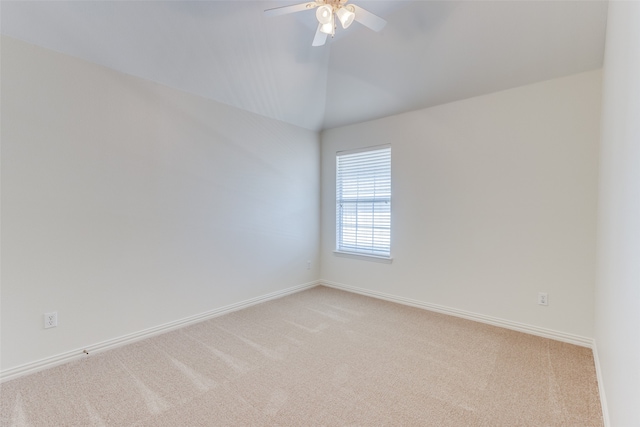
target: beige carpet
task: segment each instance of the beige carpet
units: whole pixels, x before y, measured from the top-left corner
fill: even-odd
[[[277,425],[287,426],[344,425],[495,426],[602,426],[602,420],[592,350],[495,327],[317,286],[310,290],[272,301],[117,349],[2,384],[0,426],[204,426],[231,425],[244,426]]]

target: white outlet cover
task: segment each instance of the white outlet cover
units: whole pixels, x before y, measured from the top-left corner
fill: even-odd
[[[57,312],[52,312],[48,313],[44,313],[44,328],[49,328],[56,327],[57,325]]]
[[[540,292],[538,295],[538,304],[541,305],[548,306],[548,294],[546,293]]]

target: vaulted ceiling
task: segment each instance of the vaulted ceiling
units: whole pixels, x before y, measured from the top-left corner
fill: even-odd
[[[302,1],[53,1],[36,2],[3,0],[0,4],[1,28],[3,34],[204,97],[309,129],[318,130],[359,122],[602,67],[608,4],[603,1],[453,1],[350,0],[362,7],[385,18],[389,24],[378,34],[356,23],[346,30],[338,28],[336,37],[320,48],[310,46],[317,24],[313,10],[270,18],[263,15],[264,9],[298,3]]]

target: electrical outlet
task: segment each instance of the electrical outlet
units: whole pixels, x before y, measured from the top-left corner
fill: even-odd
[[[311,266],[311,262],[309,259],[307,262],[307,270],[310,270]]]
[[[44,328],[49,328],[56,327],[57,325],[57,312],[52,312],[48,313],[44,313]]]
[[[538,304],[540,305],[547,306],[548,304],[548,297],[547,293],[541,292],[538,295]]]

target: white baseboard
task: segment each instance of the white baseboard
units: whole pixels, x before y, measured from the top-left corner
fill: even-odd
[[[611,425],[608,410],[607,400],[603,383],[603,380],[598,353],[596,340],[594,338],[592,348],[597,379],[599,391],[599,395],[601,404],[604,427],[610,427]]]
[[[319,283],[325,286],[360,294],[405,305],[454,316],[509,329],[580,346],[593,348],[593,339],[581,336],[512,321],[444,306],[429,303],[370,290],[321,279]]]
[[[1,371],[0,376],[0,383],[82,358],[94,353],[108,350],[138,341],[195,323],[219,316],[270,300],[279,298],[314,287],[320,284],[319,280],[306,283],[236,303],[154,327],[84,347]]]

